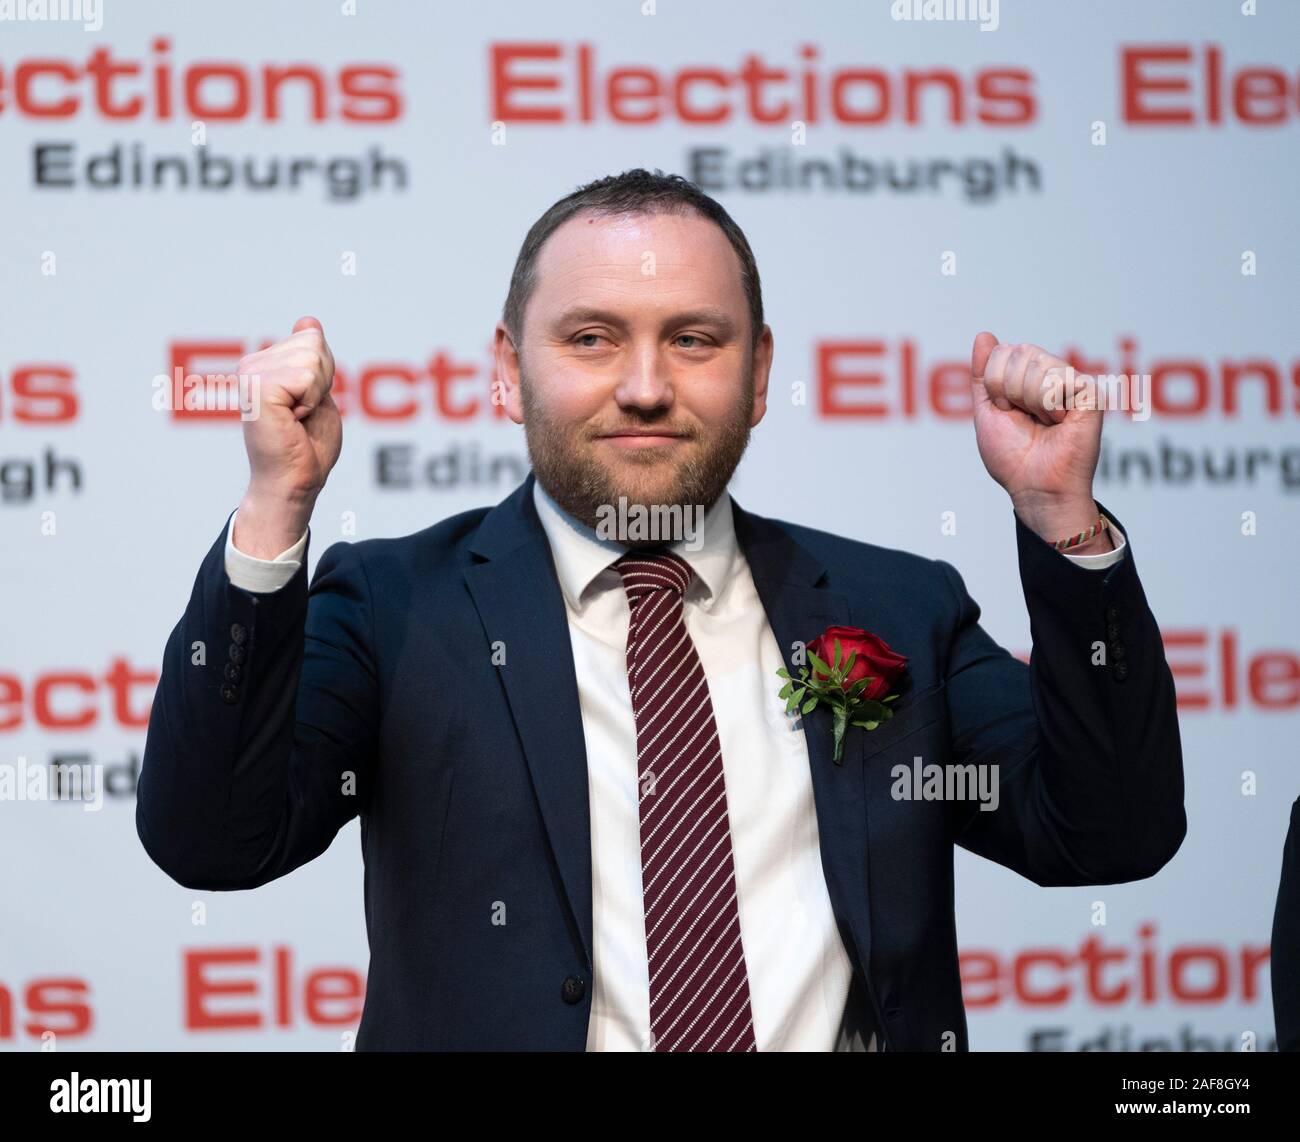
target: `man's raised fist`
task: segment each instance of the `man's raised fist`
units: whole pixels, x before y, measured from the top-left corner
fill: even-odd
[[[315,502],[341,451],[341,418],[330,392],[335,364],[319,321],[306,315],[297,321],[287,339],[242,358],[237,367],[243,400],[259,410],[256,416],[244,421],[244,439],[250,465],[250,483],[236,521],[235,546],[251,555],[269,559],[294,543],[305,528]]]

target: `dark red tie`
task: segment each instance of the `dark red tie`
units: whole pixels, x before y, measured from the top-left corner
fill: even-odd
[[[688,564],[673,553],[631,551],[614,564],[622,576],[631,611],[626,657],[637,736],[644,909],[649,969],[651,1034],[655,1052],[744,1052],[756,1049],[740,926],[721,748],[706,678],[683,619],[683,594],[693,574]]]

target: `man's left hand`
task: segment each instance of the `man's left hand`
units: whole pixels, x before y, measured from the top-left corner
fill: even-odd
[[[1031,344],[999,344],[995,335],[984,331],[975,338],[972,357],[972,391],[978,451],[989,473],[1010,495],[1017,515],[1029,528],[1048,542],[1081,532],[1097,522],[1099,511],[1092,495],[1092,479],[1098,462],[1103,416],[1094,382],[1077,375],[1067,361]],[[1071,554],[1097,554],[1114,548],[1106,531],[1071,549]]]

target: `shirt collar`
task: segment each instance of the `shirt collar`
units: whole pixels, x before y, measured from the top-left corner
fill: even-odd
[[[602,573],[631,546],[599,536],[593,529],[574,518],[553,499],[538,480],[534,479],[534,502],[551,548],[561,588],[571,609],[582,610],[585,595]],[[701,606],[706,610],[712,607],[735,572],[739,549],[735,534],[731,497],[725,489],[705,512],[701,536],[695,536],[688,547],[686,541],[673,542],[668,549],[685,560],[696,576],[687,593],[699,590]]]

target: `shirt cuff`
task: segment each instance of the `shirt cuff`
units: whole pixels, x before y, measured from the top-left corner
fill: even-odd
[[[237,511],[232,514],[228,524],[224,559],[226,574],[234,586],[255,593],[273,593],[291,581],[300,568],[308,537],[307,530],[296,543],[270,560],[254,557],[238,550],[233,543],[233,531]]]
[[[1088,555],[1072,555],[1065,552],[1060,553],[1073,562],[1089,570],[1101,570],[1111,566],[1123,558],[1126,545],[1126,539],[1122,532],[1107,516],[1103,516],[1108,522],[1108,528],[1115,546],[1113,550],[1101,553]]]

